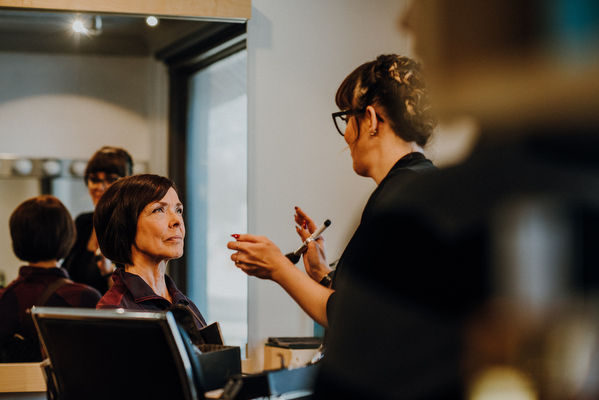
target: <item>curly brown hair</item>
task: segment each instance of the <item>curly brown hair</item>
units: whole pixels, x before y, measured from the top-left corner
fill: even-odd
[[[346,77],[337,91],[335,101],[340,110],[354,110],[357,118],[362,116],[367,106],[371,105],[377,108],[384,120],[388,122],[395,134],[407,142],[414,142],[423,148],[427,144],[437,123],[431,112],[430,107],[428,89],[423,76],[423,69],[420,63],[407,57],[392,54],[378,56],[376,60],[362,64]]]

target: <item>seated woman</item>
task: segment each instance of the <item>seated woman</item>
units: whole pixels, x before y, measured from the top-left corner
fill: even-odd
[[[94,228],[102,254],[115,263],[124,266],[117,268],[113,275],[114,284],[98,303],[97,308],[121,308],[140,311],[166,310],[175,305],[185,305],[193,314],[198,330],[207,324],[195,304],[180,291],[172,280],[165,272],[168,261],[183,256],[185,229],[183,218],[183,206],[179,199],[175,184],[167,178],[149,174],[142,174],[120,179],[108,188],[97,204],[94,216]]]
[[[61,267],[60,262],[69,252],[75,240],[75,226],[68,210],[56,197],[43,195],[25,201],[16,208],[11,215],[9,222],[13,251],[18,258],[29,264],[19,269],[19,276],[0,293],[0,359],[4,362],[32,362],[43,360],[37,333],[29,311],[32,306],[73,307],[94,308],[101,297],[100,292],[89,286],[71,281],[66,270]]]

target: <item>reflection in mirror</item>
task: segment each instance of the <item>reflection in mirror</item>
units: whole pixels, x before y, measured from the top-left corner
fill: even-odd
[[[8,222],[11,214],[18,205],[25,200],[43,194],[50,194],[57,197],[66,206],[73,218],[82,213],[92,211],[93,207],[83,176],[87,160],[81,159],[74,160],[60,159],[38,159],[6,154],[0,154],[0,216],[0,222],[3,227],[0,231],[0,252],[4,261],[0,269],[0,280],[7,284],[18,276],[18,270],[22,263],[15,257],[11,247],[11,240],[8,228]],[[140,162],[134,165],[134,172],[141,173],[147,171],[147,164]]]
[[[186,18],[160,18],[156,27],[147,26],[144,16],[104,14],[94,15],[0,9],[0,133],[0,151],[17,158],[64,160],[87,160],[98,149],[106,145],[128,149],[136,163],[145,164],[147,172],[168,176],[169,121],[169,67],[155,55],[186,46],[203,37],[239,22],[212,21]],[[75,218],[81,211],[91,211],[93,207],[81,176],[71,176],[68,167],[65,174],[51,180],[11,175],[0,177],[0,226],[0,250],[6,282],[16,278],[20,264],[12,252],[8,232],[8,217],[17,205],[49,188],[65,203]],[[71,26],[79,18],[88,33],[76,33]],[[18,167],[27,170],[28,166],[25,161]],[[79,198],[89,203],[80,206]]]
[[[198,31],[219,23],[194,19],[160,18],[155,26],[149,26],[145,17],[110,14],[97,15],[15,10],[0,10],[0,52],[28,52],[118,55],[135,56],[149,56]],[[86,32],[77,33],[74,28],[78,23]]]
[[[186,247],[189,268],[189,295],[203,307],[208,319],[217,314],[222,330],[228,334],[228,344],[243,347],[247,342],[247,275],[243,273],[231,262],[230,252],[224,244],[229,240],[231,232],[247,232],[247,181],[248,177],[247,160],[248,149],[247,134],[247,51],[240,51],[193,74],[190,81],[190,101],[188,119],[187,167],[188,175],[186,186],[194,204],[186,209],[188,223]],[[201,282],[208,282],[207,288]]]
[[[0,199],[0,221],[2,224],[0,231],[0,254],[2,255],[3,265],[0,270],[0,280],[4,280],[6,284],[17,277],[20,262],[14,255],[11,242],[10,234],[8,230],[8,222],[11,214],[18,205],[25,200],[40,194],[40,181],[36,178],[21,178],[15,177],[0,179],[0,193],[2,193]]]
[[[6,284],[17,277],[21,263],[14,255],[11,245],[11,240],[8,228],[8,221],[13,210],[24,200],[43,194],[53,194],[62,201],[73,216],[90,209],[91,203],[81,176],[70,171],[77,172],[77,164],[86,160],[33,159],[7,154],[0,154],[0,161],[0,220],[2,224],[0,231],[0,253],[3,257],[3,265],[0,269],[0,277]]]

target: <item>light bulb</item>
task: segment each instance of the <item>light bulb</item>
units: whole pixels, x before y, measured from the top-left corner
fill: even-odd
[[[59,175],[62,171],[62,165],[60,161],[58,160],[45,160],[42,165],[42,169],[46,176],[54,176]]]
[[[70,167],[70,171],[72,175],[83,177],[87,166],[87,161],[77,160],[73,161]]]
[[[159,22],[157,18],[153,16],[148,16],[146,20],[147,25],[151,26],[152,27],[156,26],[158,23]]]
[[[86,33],[87,31],[82,21],[78,20],[73,23],[73,30],[78,33]]]
[[[33,164],[31,160],[27,159],[17,159],[19,160],[15,160],[12,166],[12,169],[15,174],[22,175],[27,175],[31,173],[33,169]]]

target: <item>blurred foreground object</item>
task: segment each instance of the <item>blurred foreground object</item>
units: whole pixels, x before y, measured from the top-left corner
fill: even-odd
[[[592,0],[550,0],[544,1],[522,0],[416,0],[411,9],[402,19],[403,26],[414,33],[414,47],[418,57],[424,62],[430,85],[434,93],[435,109],[441,120],[464,115],[474,116],[483,126],[497,128],[552,127],[558,125],[563,127],[596,124],[599,116],[595,111],[599,105],[599,3]]]
[[[339,308],[330,329],[314,399],[489,399],[582,400],[599,398],[599,112],[599,3],[589,0],[488,0],[415,0],[401,24],[415,34],[414,47],[428,74],[434,111],[443,121],[469,116],[480,125],[479,141],[468,160],[411,182],[393,211],[372,224],[369,252],[355,262],[338,294]]]
[[[465,362],[467,398],[472,400],[493,399],[537,399],[550,400],[573,399],[596,399],[599,394],[599,341],[597,304],[585,304],[572,302],[560,305],[551,310],[546,309],[535,315],[527,314],[518,303],[495,301],[487,306],[472,322],[468,331]]]
[[[599,136],[586,131],[530,132],[525,135],[488,135],[465,163],[433,173],[406,186],[406,194],[395,211],[373,225],[371,251],[355,263],[369,268],[353,268],[339,293],[339,308],[330,331],[314,398],[375,399],[444,399],[519,398],[514,393],[525,393],[526,399],[599,399],[597,299],[599,280]],[[389,263],[390,255],[394,253],[396,262]]]

